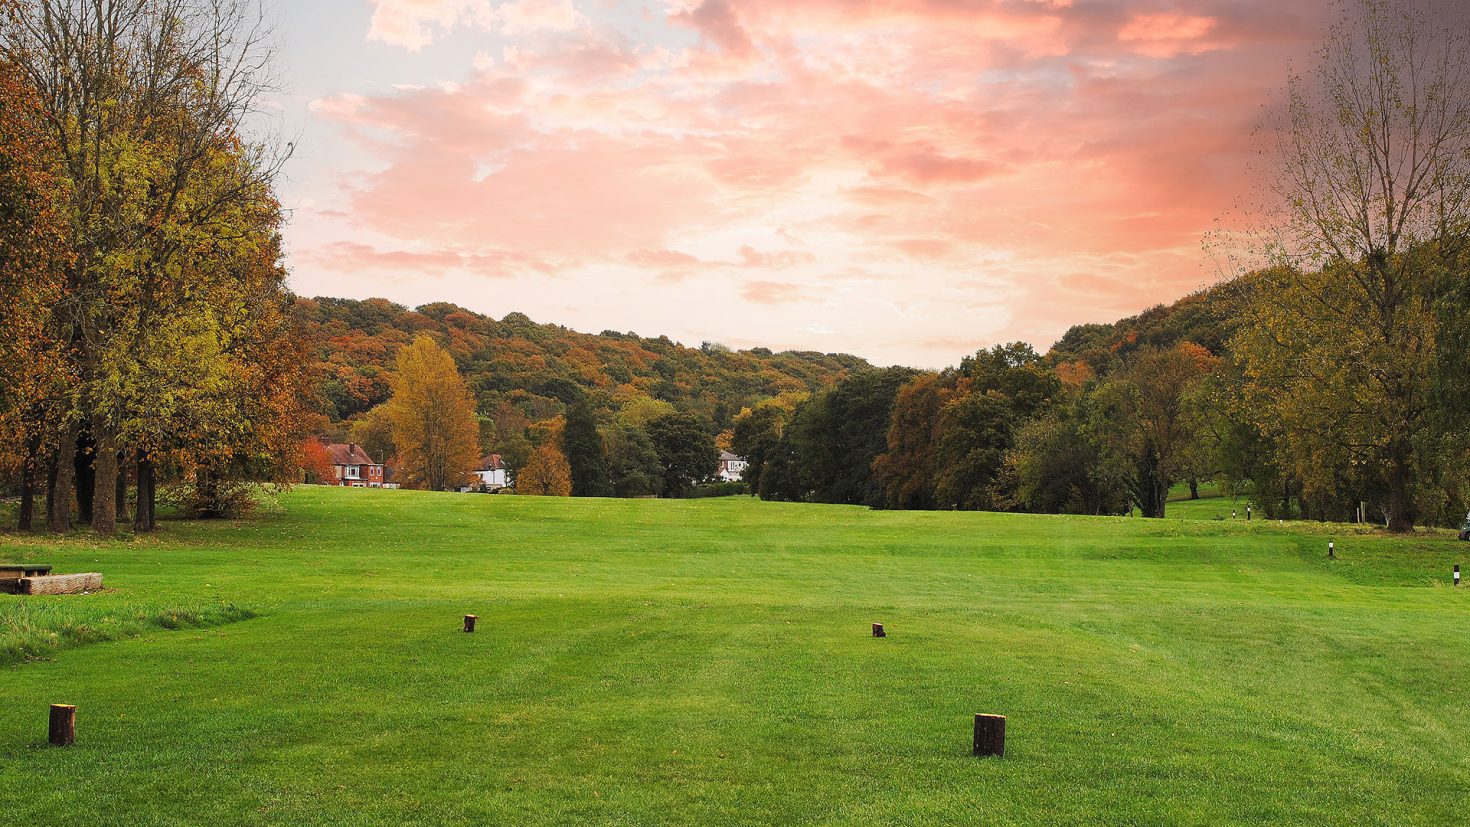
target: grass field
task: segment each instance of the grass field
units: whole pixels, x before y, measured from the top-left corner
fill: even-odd
[[[1166,824],[1460,824],[1470,819],[1470,593],[1447,587],[1452,563],[1470,564],[1466,545],[1440,535],[1400,539],[1292,524],[873,511],[728,499],[678,502],[566,500],[300,487],[271,512],[234,523],[168,523],[159,536],[112,541],[0,536],[0,555],[104,572],[112,590],[96,596],[0,599],[0,728],[0,824],[820,824],[1061,823]],[[972,713],[1008,714],[1008,757],[980,760],[968,756]],[[45,747],[46,705],[78,704],[77,745]],[[479,614],[478,634],[458,631],[464,613]],[[870,622],[885,622],[890,637],[871,638]],[[1339,561],[1324,559],[1327,540],[1337,541]]]

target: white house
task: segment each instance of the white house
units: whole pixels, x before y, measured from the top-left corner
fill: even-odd
[[[728,482],[740,481],[748,464],[745,459],[727,451],[720,451],[719,467],[716,476],[720,480]]]
[[[489,491],[496,491],[509,487],[508,469],[504,465],[500,454],[489,454],[482,458],[478,468],[473,472],[478,480],[477,484]]]

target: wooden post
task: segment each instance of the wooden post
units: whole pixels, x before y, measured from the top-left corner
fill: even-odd
[[[1329,559],[1335,559],[1335,543],[1331,541],[1329,543],[1329,551],[1328,555]]]
[[[48,739],[50,744],[57,746],[65,746],[72,745],[75,740],[75,713],[76,709],[75,705],[53,704],[50,707],[49,730]]]
[[[978,757],[990,756],[1003,757],[1005,749],[1005,735],[1006,717],[1002,715],[982,714],[976,714],[974,720],[974,739],[973,754]]]
[[[1457,563],[1453,568],[1453,585],[1457,588],[1460,584],[1461,576],[1460,567]]]
[[[472,614],[468,614],[464,616],[464,632],[469,633],[475,632],[477,616]]]

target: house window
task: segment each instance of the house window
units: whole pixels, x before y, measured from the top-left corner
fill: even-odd
[[[359,466],[347,466],[345,476],[349,479],[359,479]]]

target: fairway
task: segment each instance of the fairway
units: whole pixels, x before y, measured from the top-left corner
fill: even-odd
[[[42,658],[0,667],[0,821],[10,824],[729,824],[1148,823],[1463,824],[1470,778],[1470,590],[1448,588],[1451,564],[1470,564],[1465,547],[1441,536],[1400,539],[1295,524],[880,511],[748,500],[584,500],[299,487],[263,513],[239,522],[167,523],[157,536],[111,541],[0,536],[0,558],[46,561],[61,571],[103,571],[111,591],[93,596],[0,599],[0,644],[49,626],[65,632]],[[970,720],[977,711],[1009,715],[1006,758],[970,757]],[[78,705],[76,746],[45,747],[47,704]],[[478,633],[460,631],[463,614],[479,615]],[[871,638],[869,623],[884,622],[888,638]],[[1331,538],[1341,559],[1324,559]]]

